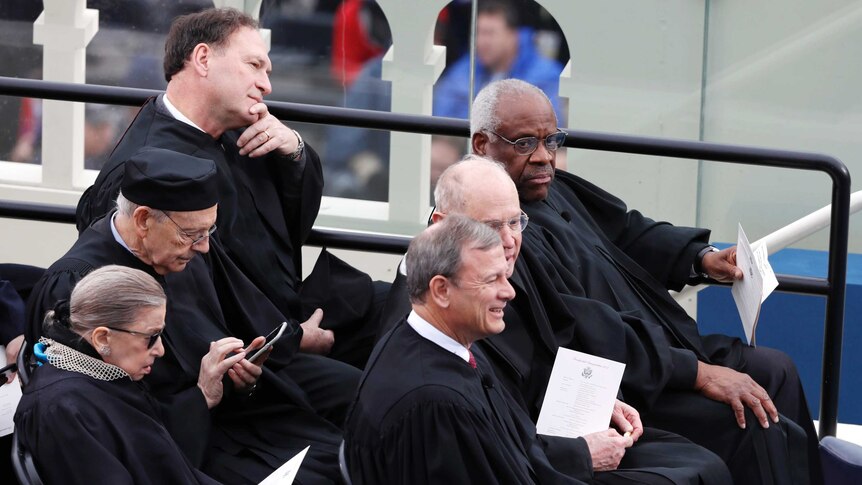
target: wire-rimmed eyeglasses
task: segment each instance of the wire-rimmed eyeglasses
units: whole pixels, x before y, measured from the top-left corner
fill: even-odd
[[[538,147],[539,139],[532,136],[519,138],[513,141],[490,129],[490,132],[509,144],[512,145],[515,152],[520,155],[531,155]],[[564,144],[567,135],[565,131],[559,130],[548,135],[542,140],[546,149],[551,152],[555,151]]]
[[[161,211],[177,228],[180,232],[183,237],[186,238],[187,242],[191,241],[191,246],[194,246],[199,243],[206,238],[210,237],[217,229],[217,225],[213,224],[202,236],[196,237],[192,235],[187,233],[180,225],[173,220],[167,212]]]
[[[508,226],[513,233],[519,233],[526,229],[529,219],[529,218],[525,212],[521,211],[520,215],[507,220],[488,220],[481,222],[498,232],[505,226]]]

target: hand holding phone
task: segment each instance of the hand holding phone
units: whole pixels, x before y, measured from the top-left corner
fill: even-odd
[[[266,336],[265,341],[262,347],[254,352],[247,360],[253,363],[265,355],[266,351],[279,339],[281,338],[287,327],[287,322],[283,322],[274,329]]]

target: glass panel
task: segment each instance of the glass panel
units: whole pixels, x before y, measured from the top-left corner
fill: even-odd
[[[32,43],[33,33],[33,22],[41,11],[41,2],[16,1],[0,3],[0,76],[41,79],[42,47]],[[40,104],[37,100],[8,96],[0,96],[0,160],[39,164],[41,159],[37,142],[40,136],[41,129],[39,114]]]
[[[494,79],[518,78],[539,86],[548,95],[555,107],[560,119],[564,119],[565,104],[559,97],[559,76],[569,57],[565,37],[556,21],[545,9],[533,0],[487,0],[478,2],[475,53],[475,66],[472,90],[473,96]],[[434,115],[466,119],[472,99],[470,95],[470,37],[472,1],[454,1],[448,5],[439,18],[435,32],[435,43],[447,46],[446,68],[435,85],[434,100]]]
[[[388,22],[377,3],[361,0],[316,2],[284,2],[262,11],[261,19],[263,26],[272,30],[273,92],[270,99],[322,105],[386,111],[390,110],[391,87],[389,82],[381,80],[381,58],[392,42]],[[319,153],[323,162],[325,181],[324,195],[378,201],[388,200],[389,132],[356,128],[310,124],[289,124],[303,134]]]
[[[803,0],[754,2],[731,0],[710,3],[704,139],[710,141],[777,147],[793,150],[827,153],[842,160],[854,174],[862,170],[862,139],[858,135],[862,129],[862,100],[857,93],[862,81],[862,70],[856,61],[862,54],[862,4],[850,1],[807,2]],[[821,173],[704,163],[701,214],[702,223],[714,229],[714,237],[724,241],[735,241],[737,220],[741,221],[751,239],[756,239],[830,203],[830,179]],[[823,231],[795,245],[801,248],[826,250],[829,231]],[[857,218],[851,218],[850,251],[862,252],[862,229]],[[857,191],[860,185],[857,179],[853,185]]]
[[[435,29],[435,44],[446,46],[446,67],[434,87],[433,115],[468,119],[471,101],[481,89],[495,79],[518,78],[537,85],[548,95],[555,107],[560,126],[566,126],[567,101],[559,96],[559,76],[569,57],[568,47],[560,26],[546,10],[533,0],[514,0],[510,2],[480,1],[477,7],[476,43],[474,47],[475,67],[472,79],[470,74],[471,30],[473,1],[453,1],[441,13]],[[438,176],[447,167],[464,156],[469,151],[469,141],[435,136],[432,140],[432,159],[431,180],[432,188]],[[565,156],[561,150],[560,159]]]

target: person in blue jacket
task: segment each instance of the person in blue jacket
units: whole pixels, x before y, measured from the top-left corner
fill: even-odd
[[[492,81],[508,78],[517,78],[539,87],[551,100],[558,119],[563,120],[568,119],[561,110],[558,93],[559,89],[559,77],[563,66],[554,60],[544,57],[536,48],[533,41],[533,30],[529,28],[519,28],[518,14],[512,4],[504,0],[483,0],[478,6],[476,38],[476,55],[474,95]],[[465,55],[447,68],[435,86],[433,101],[433,115],[467,119],[469,107],[472,101],[469,94],[469,84],[470,62],[469,55]]]

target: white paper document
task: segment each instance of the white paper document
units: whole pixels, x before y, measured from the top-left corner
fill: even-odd
[[[0,386],[0,436],[5,436],[11,434],[14,430],[14,425],[13,418],[22,394],[20,383],[16,375],[15,381]],[[5,355],[5,348],[0,345],[0,367],[4,367],[6,362]],[[5,379],[5,376],[0,375],[0,379]]]
[[[625,367],[625,364],[561,347],[558,350],[537,424],[538,434],[573,438],[608,429],[616,398]]]
[[[765,243],[752,248],[741,225],[739,225],[736,264],[743,272],[743,279],[734,282],[731,290],[741,318],[746,337],[750,345],[755,345],[756,339],[756,327],[759,316],[761,305],[778,285],[775,275],[768,261],[768,253]]]
[[[306,454],[311,446],[308,446],[283,465],[277,469],[269,476],[258,485],[288,485],[292,484],[295,477]]]

